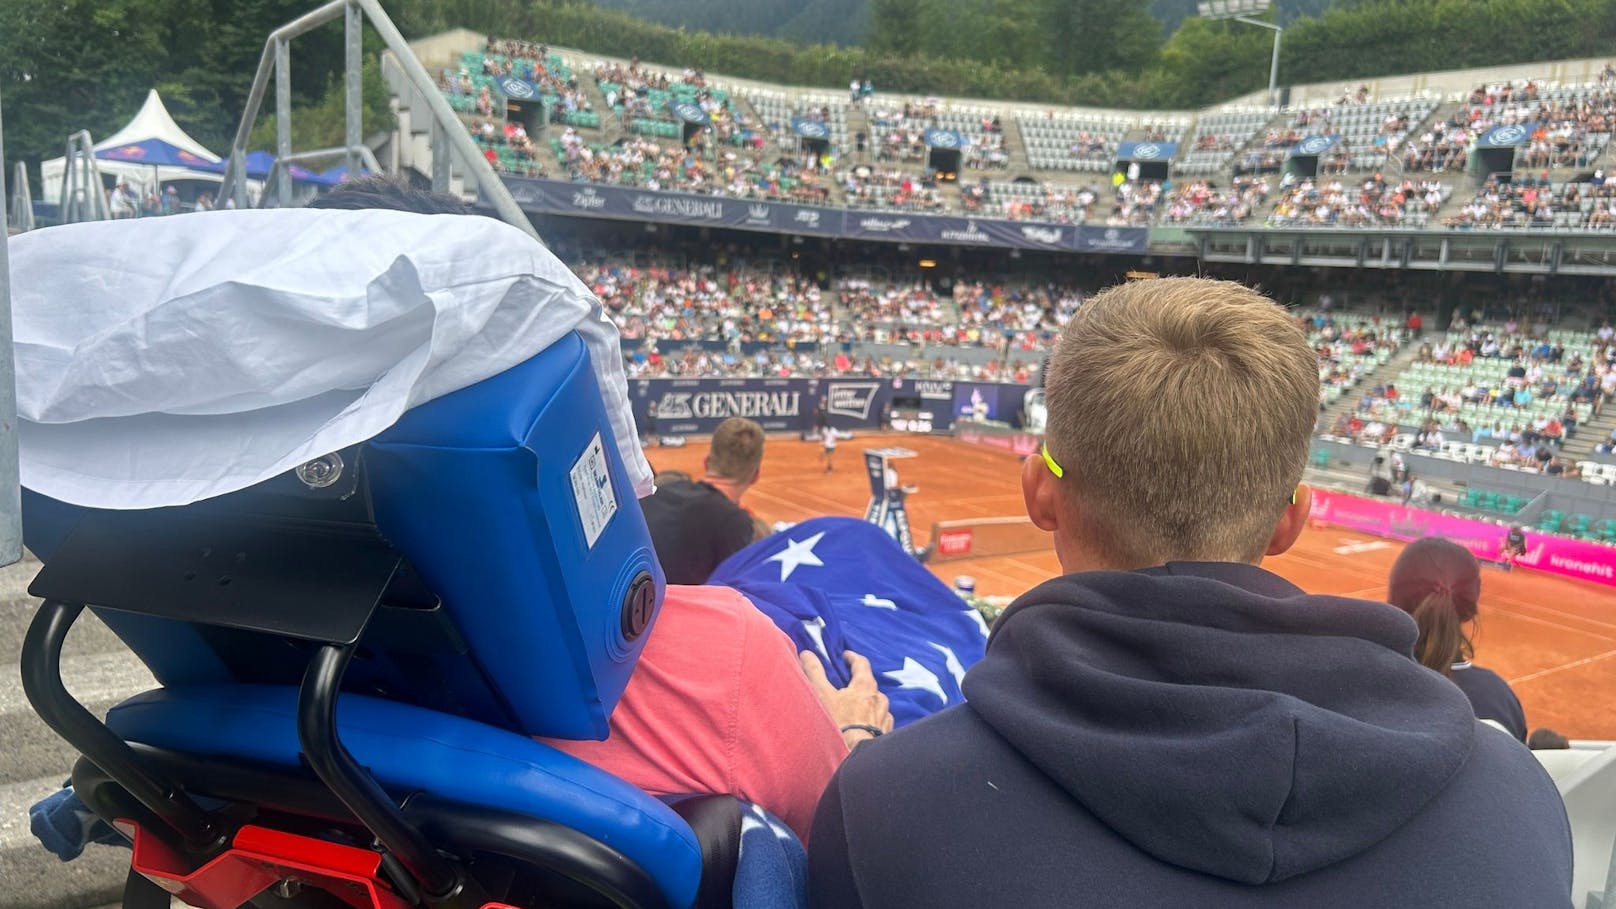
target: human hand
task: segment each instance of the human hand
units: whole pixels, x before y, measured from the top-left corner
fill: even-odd
[[[868,659],[852,651],[844,651],[843,655],[851,672],[851,679],[846,687],[838,688],[829,680],[821,662],[812,651],[799,653],[799,660],[812,688],[839,728],[858,725],[874,727],[884,733],[893,730],[893,721],[887,697],[878,689]],[[865,729],[848,729],[842,734],[849,747],[875,736]]]

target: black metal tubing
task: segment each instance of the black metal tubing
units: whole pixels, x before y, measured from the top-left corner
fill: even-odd
[[[36,712],[51,729],[100,767],[195,850],[206,851],[219,846],[220,835],[204,811],[180,790],[155,778],[145,770],[131,747],[75,700],[63,684],[60,670],[61,650],[68,632],[82,611],[84,606],[47,599],[38,610],[26,635],[21,654],[21,667],[24,692]]]
[[[562,824],[512,812],[477,806],[462,805],[421,793],[411,798],[404,808],[408,818],[419,818],[421,828],[461,852],[484,852],[500,855],[543,869],[581,885],[621,909],[666,909],[668,903],[656,881],[637,863],[610,846]]]
[[[313,655],[299,693],[298,730],[300,744],[313,772],[418,882],[427,900],[445,900],[453,897],[463,888],[464,880],[456,867],[436,850],[420,831],[411,825],[385,791],[355,760],[340,741],[336,723],[336,704],[339,686],[354,649],[348,646],[326,645]]]

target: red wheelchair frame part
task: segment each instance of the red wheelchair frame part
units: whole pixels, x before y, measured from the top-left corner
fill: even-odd
[[[250,825],[241,827],[234,836],[229,850],[196,869],[180,854],[127,819],[120,819],[115,826],[134,841],[131,868],[187,904],[204,909],[236,909],[280,880],[292,880],[329,893],[357,909],[406,909],[410,907],[380,877],[381,856],[377,852]],[[491,903],[483,909],[517,909]]]

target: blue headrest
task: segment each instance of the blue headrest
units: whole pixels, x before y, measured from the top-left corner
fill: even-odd
[[[659,607],[664,581],[627,472],[620,458],[587,347],[571,332],[538,355],[501,374],[419,406],[365,446],[361,453],[375,524],[441,600],[464,656],[428,656],[405,645],[399,662],[359,661],[348,671],[348,687],[464,716],[526,735],[602,740]],[[296,685],[307,659],[291,648],[270,647],[222,630],[132,612],[96,610],[166,686],[250,682]],[[24,497],[26,543],[47,562],[86,511],[28,492]],[[391,632],[362,640],[368,650],[390,652],[398,638]],[[186,508],[209,506],[215,513],[243,506],[223,497]]]
[[[398,423],[369,443],[364,454],[377,525],[442,599],[475,660],[526,734],[573,739],[605,739],[608,717],[623,692],[661,599],[664,581],[628,475],[620,459],[587,349],[577,334],[569,333],[542,353],[504,373],[411,410]]]

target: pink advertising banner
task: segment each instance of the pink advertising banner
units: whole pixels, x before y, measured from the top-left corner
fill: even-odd
[[[1468,548],[1478,559],[1499,561],[1507,528],[1502,525],[1321,489],[1313,489],[1312,520],[1393,539],[1410,541],[1429,536],[1443,537]],[[1527,530],[1526,552],[1515,561],[1519,566],[1616,587],[1616,547]]]

